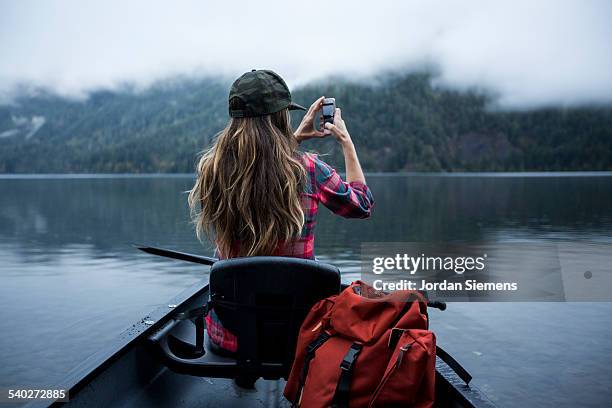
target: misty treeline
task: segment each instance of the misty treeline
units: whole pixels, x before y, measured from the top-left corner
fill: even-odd
[[[451,91],[432,86],[429,74],[387,75],[369,84],[330,79],[296,90],[293,95],[296,102],[306,105],[322,94],[335,97],[356,145],[364,168],[368,171],[534,171],[557,170],[612,170],[612,108],[539,109],[534,111],[512,112],[497,111],[491,108],[491,100],[482,93]],[[0,106],[0,173],[153,172],[193,172],[197,153],[208,146],[227,121],[227,95],[229,83],[217,80],[182,80],[163,81],[143,93],[126,90],[93,92],[86,101],[68,100],[44,93],[18,99],[10,106]],[[341,151],[332,139],[307,141],[302,148],[325,154],[324,159],[342,168]],[[300,115],[292,112],[294,122],[299,121]]]

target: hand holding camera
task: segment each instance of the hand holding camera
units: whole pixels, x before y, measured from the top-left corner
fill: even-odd
[[[309,108],[295,133],[299,143],[303,140],[319,137],[322,138],[333,134],[343,147],[348,144],[352,144],[352,142],[344,121],[341,116],[341,110],[335,106],[335,98],[326,98],[322,95]]]
[[[315,119],[318,113],[321,109],[322,104],[325,98],[326,97],[322,96],[311,105],[306,113],[303,118],[300,124],[294,133],[298,142],[309,139],[319,137],[325,137],[326,135],[323,130],[322,126],[315,126]]]
[[[345,123],[341,116],[341,112],[340,108],[335,108],[335,113],[333,119],[333,124],[326,121],[324,125],[326,134],[333,134],[339,143],[344,147],[352,146],[352,140],[348,131]]]

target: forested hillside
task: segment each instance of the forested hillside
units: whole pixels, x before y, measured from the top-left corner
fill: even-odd
[[[306,105],[322,94],[336,97],[359,152],[364,168],[369,171],[471,171],[542,170],[612,170],[612,108],[551,109],[523,112],[495,111],[485,95],[472,92],[456,92],[432,87],[427,73],[379,78],[372,85],[331,79],[295,90],[293,94],[296,102]],[[8,173],[121,172],[193,172],[196,153],[206,147],[227,120],[227,95],[229,83],[222,80],[195,80],[177,79],[157,84],[147,91],[93,92],[86,101],[68,100],[42,93],[35,97],[22,97],[9,106],[0,106],[0,172]],[[327,161],[340,165],[340,150],[331,140],[307,142],[303,148],[329,154]]]

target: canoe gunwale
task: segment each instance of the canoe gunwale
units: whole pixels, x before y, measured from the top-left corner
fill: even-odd
[[[70,398],[78,394],[80,390],[86,386],[102,372],[132,349],[142,344],[154,333],[170,320],[176,312],[181,312],[188,308],[191,300],[202,295],[208,291],[208,276],[184,290],[166,303],[159,307],[125,330],[113,341],[97,352],[86,359],[73,369],[69,373],[61,382],[55,385],[53,389],[66,389]],[[45,400],[36,400],[25,406],[31,408],[55,406],[63,404],[62,402]],[[151,325],[144,322],[155,322]],[[172,308],[168,305],[178,305]]]

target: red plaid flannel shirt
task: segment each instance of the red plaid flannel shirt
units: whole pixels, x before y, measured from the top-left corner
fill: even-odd
[[[307,172],[307,179],[302,196],[302,206],[304,213],[305,221],[300,237],[285,243],[280,243],[278,248],[274,255],[314,259],[314,231],[319,202],[336,214],[348,218],[366,218],[370,215],[374,202],[372,194],[367,185],[359,182],[348,183],[342,180],[341,176],[330,166],[314,155],[306,153],[301,155]],[[223,327],[213,309],[206,318],[207,329],[210,340],[223,349],[234,352],[237,350],[237,337]]]

